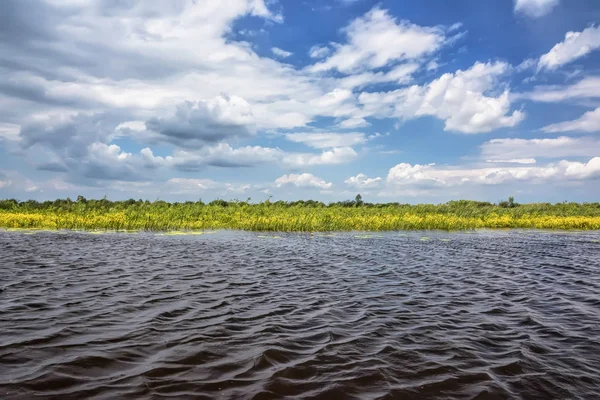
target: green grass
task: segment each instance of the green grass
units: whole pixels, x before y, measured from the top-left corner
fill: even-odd
[[[199,234],[206,230],[223,229],[233,229],[255,231],[293,231],[316,232],[347,231],[434,230],[469,230],[483,228],[526,228],[580,230],[600,230],[600,203],[544,203],[524,204],[508,203],[495,204],[461,200],[438,205],[428,204],[411,205],[394,203],[388,204],[376,204],[349,202],[326,204],[313,201],[287,202],[265,202],[254,204],[237,201],[233,202],[217,201],[207,204],[200,202],[170,203],[162,201],[129,201],[88,200],[81,198],[77,201],[59,200],[40,203],[35,201],[19,202],[12,200],[0,200],[0,227],[11,229],[63,229],[97,231],[161,231],[166,232],[183,231],[187,234]]]

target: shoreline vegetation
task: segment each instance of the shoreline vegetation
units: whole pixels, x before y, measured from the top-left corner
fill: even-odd
[[[140,200],[110,201],[106,199],[89,200],[79,196],[75,201],[68,198],[42,202],[31,200],[20,202],[12,199],[0,201],[0,228],[11,229],[24,229],[110,231],[193,231],[225,229],[256,231],[307,232],[347,231],[460,230],[507,228],[578,230],[600,230],[600,203],[543,203],[521,204],[515,203],[513,198],[495,204],[487,202],[460,200],[437,205],[429,204],[412,205],[396,203],[376,204],[363,202],[359,194],[354,200],[325,204],[314,200],[289,202],[268,200],[263,202],[215,200],[205,205],[202,201],[169,203],[159,200],[153,202]]]

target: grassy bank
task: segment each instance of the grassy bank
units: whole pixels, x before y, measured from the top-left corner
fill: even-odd
[[[111,230],[152,230],[156,231],[218,229],[234,229],[260,231],[347,231],[421,230],[425,229],[460,230],[483,228],[518,228],[600,230],[600,203],[518,204],[511,201],[497,204],[469,201],[455,201],[438,205],[423,204],[415,205],[393,203],[385,204],[373,204],[353,201],[325,204],[313,201],[248,203],[239,201],[227,202],[220,200],[205,204],[201,202],[169,203],[162,201],[149,202],[132,200],[113,202],[106,200],[88,200],[81,197],[76,201],[62,200],[47,202],[0,200],[0,228]]]

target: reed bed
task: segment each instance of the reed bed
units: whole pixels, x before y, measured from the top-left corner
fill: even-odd
[[[482,228],[521,228],[579,230],[600,230],[600,203],[520,204],[503,202],[499,204],[469,201],[457,201],[436,205],[427,204],[413,205],[393,203],[389,204],[373,204],[353,201],[327,204],[312,201],[286,202],[264,202],[255,204],[239,201],[227,202],[220,200],[205,204],[201,202],[169,203],[162,201],[154,202],[135,200],[113,202],[106,200],[87,200],[80,197],[76,202],[68,199],[41,203],[33,201],[19,202],[12,200],[0,200],[0,228],[38,229],[160,231],[230,229],[256,231],[295,231],[299,232],[336,231],[445,230],[468,230]]]

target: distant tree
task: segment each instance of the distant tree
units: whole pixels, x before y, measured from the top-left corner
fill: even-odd
[[[215,199],[209,203],[209,206],[215,206],[228,207],[230,203],[222,199]]]
[[[514,202],[514,197],[510,196],[508,199],[508,201],[504,200],[499,202],[498,205],[499,207],[504,208],[513,208],[519,206],[519,204]]]
[[[355,205],[358,207],[363,205],[363,203],[362,196],[359,194],[357,194],[355,198]]]

